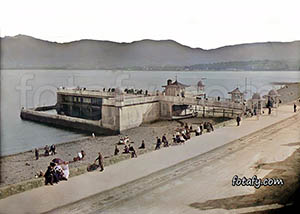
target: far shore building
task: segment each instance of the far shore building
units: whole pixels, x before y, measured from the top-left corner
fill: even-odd
[[[232,91],[227,93],[231,95],[231,101],[237,103],[243,103],[244,101],[244,93],[243,93],[238,89],[240,88],[237,88]]]

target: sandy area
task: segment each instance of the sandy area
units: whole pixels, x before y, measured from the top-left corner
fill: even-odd
[[[107,165],[111,159],[123,159],[128,158],[128,154],[120,154],[116,157],[113,156],[114,152],[114,147],[121,137],[118,135],[116,136],[96,136],[96,138],[90,137],[71,142],[56,145],[57,150],[57,154],[46,157],[42,156],[39,160],[35,160],[35,156],[33,151],[26,152],[0,158],[1,174],[1,181],[0,187],[3,187],[9,184],[14,184],[34,178],[37,172],[41,170],[45,171],[51,160],[55,158],[60,158],[66,161],[72,161],[73,157],[75,157],[79,151],[83,150],[86,152],[86,156],[84,160],[68,164],[69,165],[72,177],[72,170],[84,167],[93,162],[97,156],[98,151],[101,151],[105,159],[105,165]],[[138,153],[151,151],[154,150],[156,140],[156,136],[160,137],[164,134],[166,134],[168,141],[172,142],[171,138],[176,128],[181,126],[180,122],[176,121],[161,121],[149,124],[144,124],[140,127],[128,130],[123,132],[121,136],[128,135]],[[189,124],[189,125],[194,124],[194,125],[204,121],[210,121],[215,124],[225,120],[221,118],[191,118],[182,120],[180,121]],[[146,145],[146,150],[140,151],[137,149],[140,145],[142,140],[144,140]],[[120,153],[123,151],[123,146],[118,146]],[[45,151],[41,148],[40,154]]]

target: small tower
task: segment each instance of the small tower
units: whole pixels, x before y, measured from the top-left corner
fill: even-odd
[[[205,86],[200,79],[197,84],[197,92],[199,93],[203,93],[204,92],[204,88]]]
[[[240,88],[237,88],[232,91],[227,93],[230,94],[231,94],[231,101],[237,103],[243,103],[244,101],[244,93],[243,93],[238,89]]]
[[[261,114],[262,108],[263,107],[262,104],[263,100],[260,95],[259,93],[254,93],[251,99],[249,100],[248,101],[248,107],[253,111],[254,115],[259,114]]]
[[[266,102],[267,107],[277,108],[279,105],[279,96],[280,96],[276,90],[272,89],[273,90],[270,90],[267,96],[268,100],[267,98],[267,104]]]

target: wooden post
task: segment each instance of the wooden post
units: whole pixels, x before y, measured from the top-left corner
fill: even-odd
[[[203,106],[203,117],[205,117],[205,106]]]
[[[223,117],[225,117],[225,109],[223,109]]]

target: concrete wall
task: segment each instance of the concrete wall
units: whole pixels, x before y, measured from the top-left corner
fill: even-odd
[[[54,126],[84,131],[92,132],[107,135],[115,134],[119,133],[113,130],[101,127],[101,121],[94,121],[83,119],[72,117],[60,115],[51,115],[43,112],[32,110],[26,110],[22,109],[21,111],[21,115],[20,115],[22,119],[34,121]]]
[[[145,103],[137,105],[131,105],[120,108],[120,131],[140,126],[143,123],[147,122],[151,122],[159,119],[160,117],[160,103],[158,102],[154,102],[150,103]]]
[[[108,128],[113,130],[118,131],[120,130],[120,107],[113,106],[109,106],[103,105],[102,108],[102,117],[101,124],[104,128]]]

